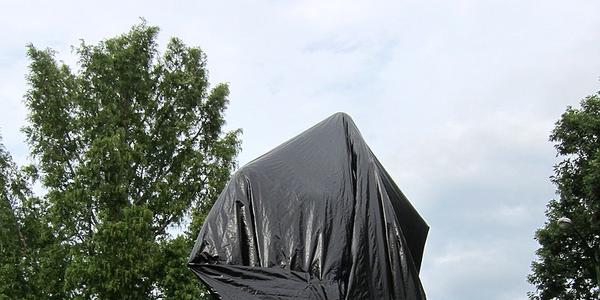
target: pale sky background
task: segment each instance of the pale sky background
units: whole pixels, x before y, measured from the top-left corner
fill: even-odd
[[[89,1],[1,1],[0,10],[0,129],[5,145],[20,164],[28,159],[21,127],[25,125],[26,110],[22,102],[28,63],[24,46],[30,42],[39,47],[50,47],[58,51],[57,58],[70,63],[74,61],[70,48],[81,39],[91,43],[125,32],[142,17],[161,28],[160,39],[161,48],[170,36],[179,36],[189,45],[199,46],[206,52],[212,82],[230,82],[231,102],[226,115],[229,128],[243,128],[243,149],[238,162],[244,164],[339,110],[351,115],[369,145],[409,199],[431,226],[420,277],[429,299],[500,299],[524,299],[532,287],[525,282],[537,244],[533,239],[534,230],[543,224],[545,203],[554,196],[554,187],[548,182],[556,159],[552,144],[547,141],[553,125],[568,105],[577,105],[581,98],[600,90],[600,1],[320,1],[97,1],[94,5]]]

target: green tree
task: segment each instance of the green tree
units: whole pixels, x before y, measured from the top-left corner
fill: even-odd
[[[0,143],[0,225],[0,279],[0,299],[30,299],[49,298],[60,299],[64,297],[61,287],[63,279],[59,276],[64,270],[64,263],[61,256],[49,261],[53,252],[60,252],[60,246],[52,234],[47,222],[47,217],[45,213],[47,206],[37,197],[33,196],[30,186],[34,169],[30,167],[23,170],[19,170],[4,146]]]
[[[538,288],[536,292],[529,293],[530,299],[600,299],[600,289],[597,272],[600,267],[598,253],[600,248],[600,95],[593,95],[582,100],[580,109],[569,107],[561,117],[551,135],[550,140],[556,143],[557,154],[563,159],[555,167],[555,175],[551,178],[557,189],[558,199],[549,202],[546,213],[548,219],[544,226],[536,231],[536,238],[542,247],[537,250],[538,260],[532,263],[532,272],[527,279]],[[558,220],[564,217],[571,219],[573,225],[569,228],[560,228]]]
[[[29,191],[9,154],[1,143],[0,146],[0,252],[0,276],[3,280],[0,281],[0,299],[9,299],[12,295],[24,298],[28,291],[28,287],[25,277],[25,268],[23,258],[28,255],[27,250],[30,241],[25,239],[25,235],[23,228],[22,216],[18,213],[21,211],[17,205],[24,202]]]
[[[142,23],[123,35],[90,45],[83,42],[74,49],[79,58],[75,71],[63,63],[56,62],[54,51],[28,46],[28,55],[31,61],[28,78],[29,86],[25,101],[29,111],[26,135],[39,177],[46,193],[40,202],[47,207],[47,219],[54,242],[52,251],[39,254],[40,269],[51,269],[54,262],[58,267],[53,277],[59,290],[56,294],[44,293],[42,297],[85,299],[198,299],[203,288],[184,263],[205,215],[224,186],[235,164],[235,158],[239,150],[239,130],[223,132],[224,112],[228,103],[229,90],[227,84],[209,85],[205,55],[199,48],[189,47],[177,38],[171,38],[163,54],[159,54],[156,41],[158,29]],[[178,226],[184,226],[186,231],[176,234]]]

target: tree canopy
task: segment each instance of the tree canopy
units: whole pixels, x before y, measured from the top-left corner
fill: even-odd
[[[171,38],[162,54],[158,50],[157,40],[158,28],[141,23],[125,34],[90,45],[83,42],[74,49],[79,64],[74,68],[56,60],[54,51],[28,45],[30,64],[25,102],[29,110],[28,125],[24,129],[34,163],[20,171],[10,162],[2,170],[2,186],[10,192],[3,192],[1,219],[16,225],[2,230],[2,251],[9,251],[16,261],[1,263],[28,264],[22,273],[16,275],[1,269],[0,282],[18,285],[45,272],[42,283],[31,285],[30,289],[44,289],[36,298],[63,299],[198,299],[203,288],[186,266],[187,256],[206,214],[228,179],[240,147],[240,130],[224,132],[224,112],[228,104],[228,84],[209,85],[205,54],[198,47],[189,47],[177,38]],[[31,194],[27,179],[38,179],[46,192],[40,198]],[[20,293],[9,286],[0,286],[0,297],[19,298]],[[35,232],[19,232],[19,228],[37,228]],[[27,223],[28,216],[34,219],[35,226]],[[29,244],[30,238],[38,244]]]
[[[548,219],[544,226],[536,232],[536,238],[541,246],[537,252],[538,260],[532,263],[532,272],[528,278],[530,283],[534,284],[538,290],[529,294],[531,299],[600,299],[600,258],[597,254],[600,250],[600,97],[597,93],[582,100],[580,108],[569,107],[561,117],[551,135],[550,140],[556,143],[557,155],[563,159],[555,166],[555,174],[551,181],[556,185],[558,198],[549,202],[546,213]],[[572,225],[568,228],[561,228],[558,222],[561,217],[572,219]]]
[[[28,169],[20,170],[2,144],[0,142],[0,225],[0,278],[0,299],[40,299],[45,295],[49,298],[60,298],[63,294],[54,288],[60,285],[60,280],[58,276],[61,272],[62,261],[49,261],[53,251],[59,247],[46,222],[45,213],[47,206],[40,198],[34,197],[31,191]]]

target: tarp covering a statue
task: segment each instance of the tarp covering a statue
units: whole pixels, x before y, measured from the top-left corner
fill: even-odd
[[[221,299],[426,299],[419,278],[419,273],[428,226],[402,193],[366,144],[357,128],[348,115],[337,113],[246,165],[236,172],[210,211],[193,248],[188,265],[201,280]]]

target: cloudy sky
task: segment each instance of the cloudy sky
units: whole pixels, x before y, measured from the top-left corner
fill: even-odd
[[[550,130],[567,105],[577,105],[581,98],[600,90],[600,1],[264,1],[98,1],[98,5],[80,1],[3,1],[0,7],[0,130],[5,144],[19,163],[29,159],[19,128],[25,125],[26,110],[22,102],[28,63],[25,54],[25,45],[30,42],[39,47],[50,47],[58,51],[58,58],[68,63],[74,62],[70,47],[82,39],[91,43],[125,32],[142,17],[161,28],[160,41],[162,47],[170,36],[178,36],[190,45],[200,46],[206,53],[212,82],[230,82],[231,103],[227,113],[228,128],[243,128],[243,151],[238,159],[242,165],[335,112],[344,111],[351,115],[369,145],[431,227],[420,275],[429,299],[524,299],[531,288],[525,281],[537,246],[532,232],[544,223],[544,204],[555,195],[548,179],[556,159],[552,144],[547,141]]]

